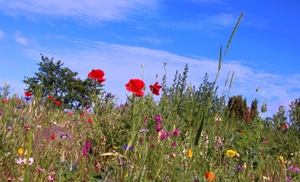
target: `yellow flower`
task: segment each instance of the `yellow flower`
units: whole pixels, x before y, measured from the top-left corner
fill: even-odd
[[[24,151],[21,147],[19,150],[18,148],[18,154],[21,155],[25,152]]]
[[[187,153],[187,155],[190,159],[191,158],[193,154],[191,149],[189,149]]]
[[[279,156],[280,163],[283,164],[285,163],[284,157],[283,156]]]
[[[247,167],[246,161],[243,166],[245,170]]]
[[[236,151],[232,150],[227,150],[227,156],[231,158],[232,158],[238,153]]]

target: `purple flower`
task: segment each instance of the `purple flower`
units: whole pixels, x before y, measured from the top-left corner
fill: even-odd
[[[170,135],[171,134],[167,132],[163,132],[161,135],[161,140],[167,139]]]
[[[87,149],[90,149],[91,145],[91,142],[86,142],[86,144],[85,145]]]
[[[173,135],[176,136],[180,134],[180,130],[179,129],[175,129],[173,132]]]
[[[295,172],[299,172],[300,170],[299,168],[294,166],[295,165],[293,165],[289,167],[289,170],[291,170]]]
[[[176,146],[176,141],[173,141],[172,144],[172,148],[175,148]]]
[[[70,137],[66,134],[61,134],[60,138],[68,138]]]
[[[31,101],[31,97],[25,97],[25,100],[29,101],[30,99]]]
[[[15,107],[18,109],[21,109],[23,107],[19,105]]]
[[[244,170],[244,166],[242,165],[238,165],[237,168],[237,170]]]
[[[159,132],[162,130],[162,127],[159,123],[156,127],[156,131]]]
[[[108,98],[106,99],[112,98],[112,94],[111,93],[107,93],[105,97]]]
[[[140,130],[140,133],[148,132],[150,131],[146,128],[144,128]]]
[[[162,121],[163,120],[161,116],[159,115],[155,115],[155,118],[154,116],[156,123],[156,124],[160,124]]]
[[[129,146],[125,145],[123,146],[124,150],[127,150],[129,148],[127,147]],[[129,150],[133,151],[135,149],[133,148],[135,147],[131,146],[130,145]]]

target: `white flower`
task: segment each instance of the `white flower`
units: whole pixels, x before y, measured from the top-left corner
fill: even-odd
[[[25,157],[24,159],[18,158],[19,159],[15,159],[15,162],[20,165],[26,164],[27,163],[27,159]],[[29,158],[28,161],[28,165],[31,165],[33,162],[33,158]]]
[[[16,163],[20,165],[26,164],[26,157],[25,159],[17,158],[19,159],[15,159]]]
[[[28,161],[28,165],[31,165],[33,162],[33,158],[29,158]]]

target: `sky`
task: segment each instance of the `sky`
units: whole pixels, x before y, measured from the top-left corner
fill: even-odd
[[[288,110],[290,102],[300,97],[299,45],[300,41],[300,0],[278,0],[274,1],[264,0],[241,1],[237,0],[88,0],[84,1],[76,0],[61,1],[57,0],[45,0],[41,1],[29,0],[0,0],[0,87],[6,83],[10,84],[14,93],[22,93],[26,87],[22,80],[26,77],[33,77],[38,70],[37,63],[41,62],[41,54],[57,61],[61,60],[65,67],[69,67],[72,71],[76,71],[81,79],[86,79],[89,72],[93,69],[102,69],[105,73],[104,89],[120,98],[117,102],[124,103],[129,93],[125,88],[125,84],[132,78],[144,79],[147,87],[146,94],[150,92],[148,86],[156,82],[161,83],[164,73],[164,64],[166,63],[167,84],[171,84],[176,71],[182,74],[185,64],[189,65],[188,82],[198,87],[202,82],[207,72],[210,81],[214,81],[218,68],[218,61],[221,44],[224,50],[235,25],[242,11],[244,14],[224,59],[217,83],[219,87],[219,95],[226,94],[227,96],[242,95],[250,105],[252,100],[259,99],[259,108],[264,101],[268,104],[268,111],[263,116],[271,116],[278,111],[278,107],[282,105]],[[234,73],[234,83],[230,90],[226,80]]]

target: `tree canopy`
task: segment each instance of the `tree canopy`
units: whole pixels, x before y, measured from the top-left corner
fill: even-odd
[[[50,60],[48,57],[41,55],[41,62],[37,64],[39,68],[34,77],[25,77],[23,82],[28,85],[27,91],[29,91],[35,95],[45,99],[50,96],[55,98],[56,101],[60,101],[64,107],[69,108],[85,106],[91,104],[91,97],[94,95],[99,95],[102,89],[102,85],[89,78],[82,80],[77,77],[78,73],[71,70],[67,67],[63,67],[64,64],[59,60],[55,62],[52,57]]]

